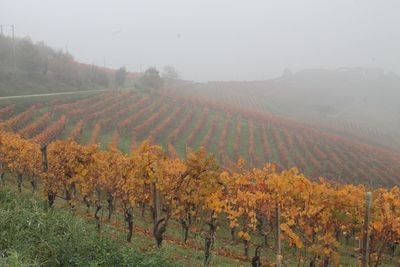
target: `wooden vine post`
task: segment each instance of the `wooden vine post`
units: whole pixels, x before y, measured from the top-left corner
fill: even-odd
[[[361,267],[368,267],[369,237],[369,225],[371,217],[370,210],[371,210],[372,198],[372,194],[371,192],[367,192],[366,196],[365,211],[364,223],[363,227],[362,236],[362,241],[361,254],[362,252],[361,259]]]
[[[42,162],[42,171],[45,176],[48,170],[48,166],[47,151],[47,145],[45,144],[41,144],[41,148]],[[51,208],[53,205],[55,200],[56,194],[55,192],[49,191],[47,193],[49,207]]]
[[[161,211],[160,198],[159,190],[157,188],[156,183],[152,183],[151,186],[152,205],[153,209],[153,227],[155,226],[160,218]]]
[[[166,230],[166,218],[162,218],[161,215],[161,209],[160,192],[157,188],[156,183],[152,183],[151,188],[152,193],[153,219],[153,235],[156,241],[157,247],[160,248],[163,240],[163,235]]]
[[[48,167],[47,152],[47,145],[45,144],[41,144],[41,148],[42,162],[42,166],[43,172],[47,172],[48,171]]]
[[[279,205],[277,205],[276,210],[276,255],[276,267],[281,267],[282,265],[282,261],[281,263],[282,258],[281,251],[281,230],[280,228],[281,214]]]

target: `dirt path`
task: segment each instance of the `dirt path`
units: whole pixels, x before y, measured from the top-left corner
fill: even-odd
[[[99,90],[94,90],[76,91],[67,92],[53,93],[38,94],[24,95],[10,96],[6,96],[0,97],[0,100],[4,100],[22,98],[40,97],[47,96],[68,95],[79,94],[90,93],[103,92],[108,90],[110,89],[101,89]]]

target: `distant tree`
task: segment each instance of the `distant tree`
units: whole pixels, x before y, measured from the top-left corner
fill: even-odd
[[[16,63],[18,67],[26,71],[30,72],[34,72],[39,70],[40,68],[41,62],[39,53],[36,47],[33,43],[30,38],[23,38],[17,43],[16,50]]]
[[[9,64],[9,60],[10,62],[12,59],[12,41],[11,39],[4,36],[5,35],[0,35],[0,62],[4,65]]]
[[[88,70],[88,74],[86,74],[89,78],[90,82],[101,87],[108,87],[109,85],[109,77],[107,74],[107,73],[101,71],[98,67],[94,66],[92,66],[92,68]]]
[[[83,77],[80,75],[79,70],[75,61],[74,60],[73,56],[68,53],[64,53],[63,51],[59,51],[54,54],[52,59],[46,67],[50,73],[50,71],[54,73],[56,78],[60,81],[69,85],[73,87],[77,86],[80,87],[84,81]]]
[[[292,71],[288,68],[285,68],[283,72],[282,77],[289,77],[293,75]]]
[[[121,87],[125,84],[127,73],[127,72],[124,66],[120,68],[115,72],[115,83],[117,88],[120,87]]]
[[[163,81],[158,70],[154,67],[149,67],[145,72],[136,85],[139,89],[159,89],[163,85]]]
[[[164,67],[162,75],[162,78],[168,81],[175,81],[179,79],[179,72],[172,66],[168,65]]]
[[[54,54],[55,54],[54,50],[49,47],[42,41],[37,43],[36,44],[36,48],[39,54],[40,58],[40,62],[41,62],[40,66],[42,74],[45,75],[48,73],[49,67],[49,61],[54,58]]]

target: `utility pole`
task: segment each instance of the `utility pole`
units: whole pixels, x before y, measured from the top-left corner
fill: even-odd
[[[2,36],[4,33],[4,27],[10,27],[12,31],[12,37],[13,41],[15,37],[14,30],[14,24],[0,24],[0,32]]]

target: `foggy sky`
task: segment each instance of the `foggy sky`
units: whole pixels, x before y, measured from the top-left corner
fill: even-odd
[[[34,41],[42,40],[54,48],[68,50],[78,61],[116,68],[125,65],[130,71],[139,71],[151,66],[156,66],[161,69],[165,65],[174,65],[185,79],[198,81],[215,80],[243,80],[266,79],[279,76],[286,67],[296,71],[307,68],[328,68],[362,66],[383,68],[400,73],[400,0],[291,0],[264,1],[258,0],[237,1],[233,0],[144,0],[140,1],[60,0],[0,0],[0,24],[15,24],[17,37],[29,35]]]

